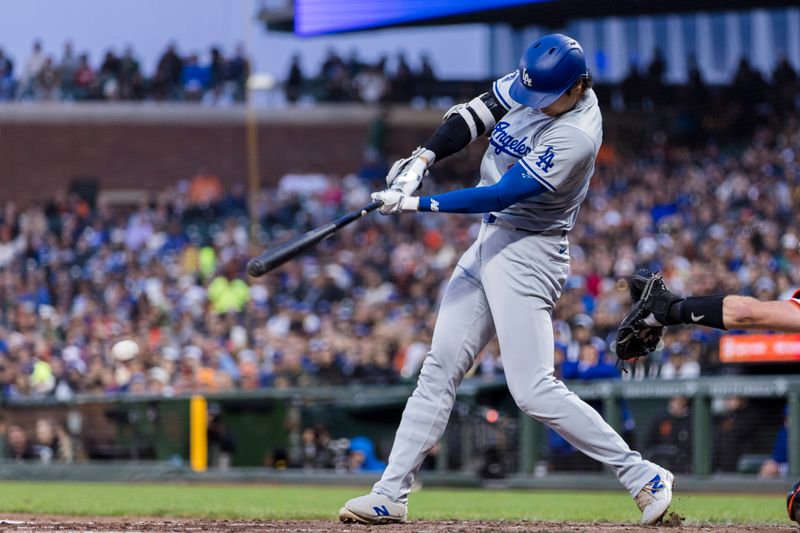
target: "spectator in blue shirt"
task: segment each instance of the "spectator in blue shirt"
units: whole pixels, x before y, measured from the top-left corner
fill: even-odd
[[[784,424],[777,433],[771,457],[762,463],[759,473],[759,477],[764,478],[773,478],[788,475],[788,432],[787,428],[788,420],[787,414],[788,412],[785,408],[784,413]]]
[[[199,100],[202,96],[203,91],[208,87],[210,80],[210,71],[208,67],[199,65],[199,60],[197,55],[193,53],[187,60],[182,70],[181,79],[187,100]]]
[[[373,443],[368,437],[362,436],[356,436],[351,439],[349,451],[349,466],[351,471],[370,472],[382,472],[386,467],[386,463],[378,459]]]
[[[619,377],[619,371],[614,364],[607,363],[604,359],[604,353],[599,350],[598,346],[592,343],[585,343],[580,346],[579,353],[579,359],[576,361],[563,361],[561,371],[564,379],[578,379],[585,380],[609,378],[615,378]]]

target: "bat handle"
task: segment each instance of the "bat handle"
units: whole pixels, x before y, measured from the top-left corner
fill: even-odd
[[[370,212],[380,208],[383,204],[383,202],[379,200],[375,200],[362,208],[361,215],[362,217],[369,213]]]

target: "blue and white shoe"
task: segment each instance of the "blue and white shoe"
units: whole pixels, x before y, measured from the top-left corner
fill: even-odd
[[[403,504],[395,502],[383,495],[374,493],[348,500],[339,512],[339,518],[341,522],[348,523],[374,524],[401,523],[407,521],[407,506]]]
[[[647,525],[651,525],[656,523],[661,520],[671,503],[674,480],[674,474],[663,468],[659,468],[657,475],[647,483],[637,495],[634,500],[642,513],[641,523]]]

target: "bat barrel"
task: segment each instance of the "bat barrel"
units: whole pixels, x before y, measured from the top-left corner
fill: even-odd
[[[382,202],[372,202],[361,209],[351,212],[328,224],[310,231],[278,247],[250,260],[247,265],[248,273],[253,277],[259,277],[285,263],[332,234],[341,228],[362,217],[381,206]]]
[[[260,276],[270,271],[288,261],[322,240],[336,231],[337,227],[332,223],[325,226],[315,229],[299,237],[265,253],[249,262],[247,268],[251,276],[256,277]]]

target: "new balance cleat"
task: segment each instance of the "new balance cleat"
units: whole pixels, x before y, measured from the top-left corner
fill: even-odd
[[[642,513],[641,523],[647,525],[651,525],[660,521],[670,506],[672,498],[672,492],[674,481],[674,475],[666,469],[659,468],[657,475],[648,482],[634,498],[637,505]]]
[[[407,506],[403,504],[395,502],[384,495],[373,493],[349,500],[339,511],[339,520],[345,523],[357,523],[374,525],[392,523],[401,523],[406,521],[407,517]]]

